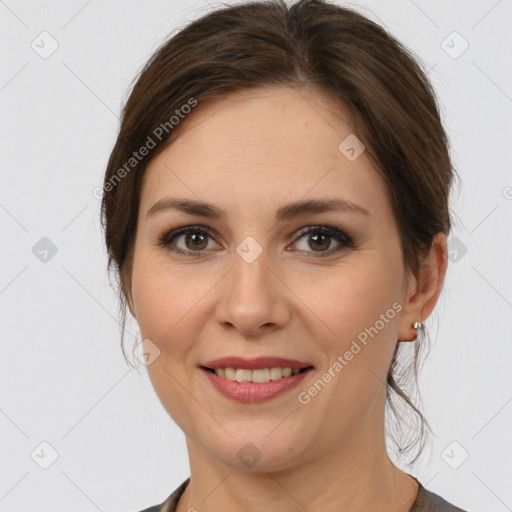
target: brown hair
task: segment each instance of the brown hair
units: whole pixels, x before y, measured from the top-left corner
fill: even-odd
[[[420,61],[398,41],[381,27],[356,11],[319,0],[300,0],[289,6],[282,0],[267,0],[225,6],[207,14],[178,31],[159,48],[142,69],[123,109],[119,133],[107,165],[104,182],[101,215],[108,254],[108,271],[114,264],[121,319],[121,347],[127,361],[123,343],[127,308],[130,304],[132,261],[142,178],[148,163],[175,138],[183,115],[191,110],[189,106],[239,91],[274,85],[313,89],[332,98],[349,112],[357,135],[365,144],[366,152],[385,181],[399,232],[405,269],[417,277],[423,256],[427,254],[437,233],[450,231],[449,193],[455,173],[450,160],[448,139],[442,125],[436,97]],[[412,464],[423,450],[426,420],[403,389],[410,383],[406,373],[399,373],[399,357],[404,343],[398,343],[387,377],[387,402],[393,414],[400,420],[394,401],[394,394],[413,410],[419,423],[421,447]],[[420,331],[414,347],[413,361],[406,369],[417,383],[418,355],[428,338]],[[400,454],[407,452],[418,440],[403,446],[392,436]],[[142,147],[150,148],[146,159],[133,156]],[[397,428],[403,433],[401,420]]]

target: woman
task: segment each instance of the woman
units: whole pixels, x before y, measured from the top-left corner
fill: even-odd
[[[447,267],[446,239],[451,227],[448,201],[454,173],[434,93],[422,69],[403,46],[379,26],[354,11],[318,0],[300,0],[291,6],[279,0],[247,3],[217,10],[188,25],[163,45],[147,63],[127,100],[118,137],[106,170],[102,211],[109,261],[119,279],[120,299],[139,323],[149,376],[162,405],[185,434],[192,475],[161,504],[145,511],[298,510],[461,511],[391,463],[385,444],[385,408],[396,394],[420,420],[420,441],[426,423],[401,386],[398,364],[401,347],[417,339],[413,369],[424,337],[423,326],[438,300]]]

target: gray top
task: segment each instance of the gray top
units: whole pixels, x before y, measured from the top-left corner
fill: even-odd
[[[448,502],[441,497],[425,489],[421,483],[414,477],[418,485],[418,493],[414,502],[409,510],[404,512],[468,512],[459,508]],[[183,494],[190,480],[190,476],[161,504],[146,509],[140,512],[176,512],[177,505],[180,498]]]

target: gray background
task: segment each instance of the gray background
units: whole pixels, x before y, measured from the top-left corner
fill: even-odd
[[[0,118],[1,156],[0,223],[2,241],[0,281],[1,348],[0,369],[0,511],[133,511],[160,502],[189,475],[184,436],[167,415],[153,391],[143,366],[138,373],[125,365],[119,345],[116,298],[106,279],[106,258],[99,222],[99,203],[92,191],[101,184],[105,165],[116,136],[120,109],[132,79],[168,34],[211,9],[215,2],[69,0],[65,2],[0,0]],[[426,324],[435,342],[420,379],[425,413],[435,432],[433,446],[412,473],[427,487],[471,512],[512,511],[512,429],[511,330],[512,286],[511,255],[512,175],[510,162],[512,99],[512,0],[374,1],[349,3],[390,30],[423,60],[443,105],[443,117],[451,139],[453,159],[463,181],[461,192],[453,195],[452,208],[458,218],[450,242],[450,264],[441,300]],[[128,347],[137,341],[137,325],[129,322]],[[51,465],[52,448],[42,442],[49,443],[59,456]],[[46,56],[54,39],[59,48]]]

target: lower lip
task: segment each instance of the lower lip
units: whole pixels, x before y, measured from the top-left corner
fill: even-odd
[[[203,368],[200,368],[216,389],[225,396],[240,402],[247,403],[259,403],[267,401],[280,395],[298,386],[306,377],[311,372],[312,368],[298,374],[265,383],[242,382],[232,381],[207,370]]]

